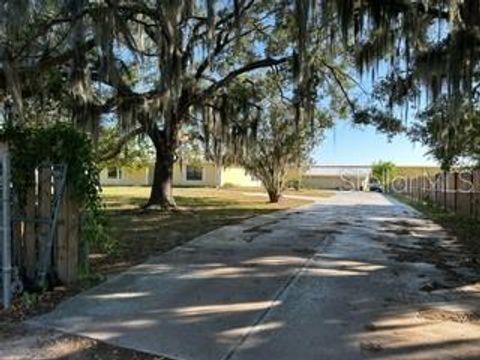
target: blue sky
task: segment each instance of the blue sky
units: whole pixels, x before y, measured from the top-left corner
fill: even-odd
[[[385,135],[376,132],[374,128],[370,126],[366,127],[361,127],[353,125],[347,120],[338,120],[336,126],[326,132],[325,139],[320,146],[315,149],[312,155],[313,159],[316,164],[333,164],[370,165],[373,161],[384,160],[392,161],[398,165],[437,165],[436,161],[425,154],[429,150],[417,143],[412,143],[409,139],[404,136],[396,136],[389,141]]]
[[[384,134],[377,132],[373,126],[361,126],[352,124],[351,120],[337,120],[335,126],[327,131],[323,142],[313,151],[312,156],[315,164],[350,165],[369,165],[378,160],[391,161],[398,165],[438,166],[438,162],[427,154],[428,148],[419,143],[414,143],[404,135],[399,135],[390,139]],[[388,72],[389,66],[387,61],[380,61],[376,69],[375,79],[367,74],[362,76],[352,68],[351,75],[362,85],[361,92],[358,87],[354,87],[352,93],[363,104],[373,101],[370,97],[375,83],[383,78]],[[395,115],[410,125],[414,122],[417,113],[409,104],[409,111],[406,115],[404,106],[394,109]],[[418,110],[422,109],[426,102],[425,94],[423,92]]]

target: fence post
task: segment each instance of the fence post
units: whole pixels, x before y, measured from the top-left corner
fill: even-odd
[[[458,207],[458,176],[459,176],[458,172],[455,172],[454,175],[454,209],[455,213],[457,213]]]
[[[80,213],[77,204],[73,198],[71,192],[66,195],[70,195],[67,200],[68,204],[69,227],[68,252],[68,272],[67,283],[75,282],[78,278],[79,263],[80,251]]]
[[[57,276],[61,282],[66,284],[74,282],[77,278],[78,272],[79,240],[79,213],[74,203],[71,195],[71,191],[67,185],[61,202],[58,225],[55,252]]]
[[[409,177],[407,182],[408,194],[408,195],[410,199],[414,198],[412,196],[412,178]]]
[[[446,211],[447,209],[447,186],[448,176],[446,171],[444,171],[443,191],[443,197],[444,203],[443,207]]]
[[[416,185],[417,187],[417,200],[421,200],[421,178],[419,177],[417,177]]]
[[[415,201],[416,199],[416,179],[414,176],[412,179],[412,197]]]
[[[469,210],[469,215],[471,216],[475,216],[474,211],[474,201],[475,195],[474,197],[475,191],[475,185],[474,180],[475,182],[474,175],[474,170],[472,170],[470,174],[470,182],[471,180],[470,192],[469,201],[470,199]]]
[[[424,180],[423,173],[420,178],[420,200],[423,201],[424,199],[424,188],[423,190],[424,184]]]
[[[419,178],[417,177],[415,177],[415,187],[416,199],[418,202],[419,198]]]
[[[47,244],[50,226],[52,226],[51,221],[52,183],[52,172],[50,168],[51,167],[43,166],[38,168],[38,215],[40,222],[38,229],[38,242],[42,260],[48,254],[44,253],[49,250]]]
[[[480,188],[479,190],[478,186],[480,183],[478,180],[478,176],[480,173],[478,170],[474,170],[473,172],[472,170],[472,177],[473,189],[472,193],[473,197],[472,204],[472,212],[475,219],[478,219],[478,206],[479,208],[478,200]]]
[[[58,216],[56,239],[55,240],[55,267],[56,273],[58,277],[62,282],[66,282],[67,277],[68,257],[67,245],[68,237],[68,215],[66,207],[67,203],[66,199],[67,195],[67,191],[65,189],[62,199],[60,203],[60,208]]]
[[[35,228],[36,228],[34,220],[36,217],[36,201],[35,186],[30,184],[26,190],[25,196],[26,196],[25,210],[24,231],[23,237],[24,241],[24,265],[27,278],[32,281],[35,279],[37,259],[37,242]],[[35,173],[31,174],[34,180],[35,178]]]

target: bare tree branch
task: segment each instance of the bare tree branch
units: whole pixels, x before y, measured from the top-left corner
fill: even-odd
[[[324,61],[323,62],[324,66],[327,68],[333,77],[334,81],[336,82],[345,98],[349,105],[352,111],[355,111],[355,104],[350,98],[347,91],[344,86],[344,85],[341,80],[338,76],[337,72],[338,70],[333,66]]]

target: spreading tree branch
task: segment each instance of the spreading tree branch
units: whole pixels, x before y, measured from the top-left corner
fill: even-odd
[[[122,136],[112,149],[111,149],[105,153],[98,156],[98,161],[100,162],[104,162],[110,160],[118,155],[126,144],[131,140],[144,132],[144,128],[142,127],[137,127],[129,132]]]
[[[252,62],[227,74],[226,76],[211,85],[200,94],[200,98],[203,98],[213,93],[217,90],[225,86],[242,74],[258,69],[268,67],[276,66],[285,63],[291,59],[291,56],[287,56],[276,59],[270,57]]]

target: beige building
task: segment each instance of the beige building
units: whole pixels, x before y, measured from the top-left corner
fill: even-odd
[[[301,187],[310,188],[340,190],[355,190],[368,189],[368,184],[371,178],[371,166],[365,165],[315,165],[301,174],[296,170],[290,169],[288,178],[301,179]],[[254,187],[262,186],[260,181],[246,172],[243,168],[238,166],[226,167],[217,167],[214,163],[205,162],[200,165],[174,164],[173,182],[174,186],[196,186],[219,187],[223,186]],[[143,185],[151,185],[153,180],[153,165],[139,168],[118,168],[114,167],[103,169],[100,177],[102,185],[116,185],[120,186]],[[435,173],[439,170],[435,167],[403,166],[398,168],[398,175],[403,175],[415,173]]]
[[[305,172],[302,178],[302,186],[306,188],[328,189],[335,190],[367,190],[369,181],[371,174],[371,166],[341,165],[315,165]]]
[[[302,175],[302,186],[306,188],[330,189],[339,190],[367,190],[370,180],[373,180],[371,174],[371,166],[367,165],[314,165]],[[438,173],[441,170],[437,167],[431,166],[397,166],[396,176],[415,176]]]
[[[212,187],[223,186],[256,187],[261,186],[261,182],[257,179],[249,174],[241,167],[234,166],[230,167],[217,167],[214,163],[206,162],[199,165],[175,164],[173,174],[173,186],[207,186]],[[100,176],[101,185],[112,186],[151,185],[153,180],[153,165],[139,168],[125,168],[113,167],[102,169]]]

